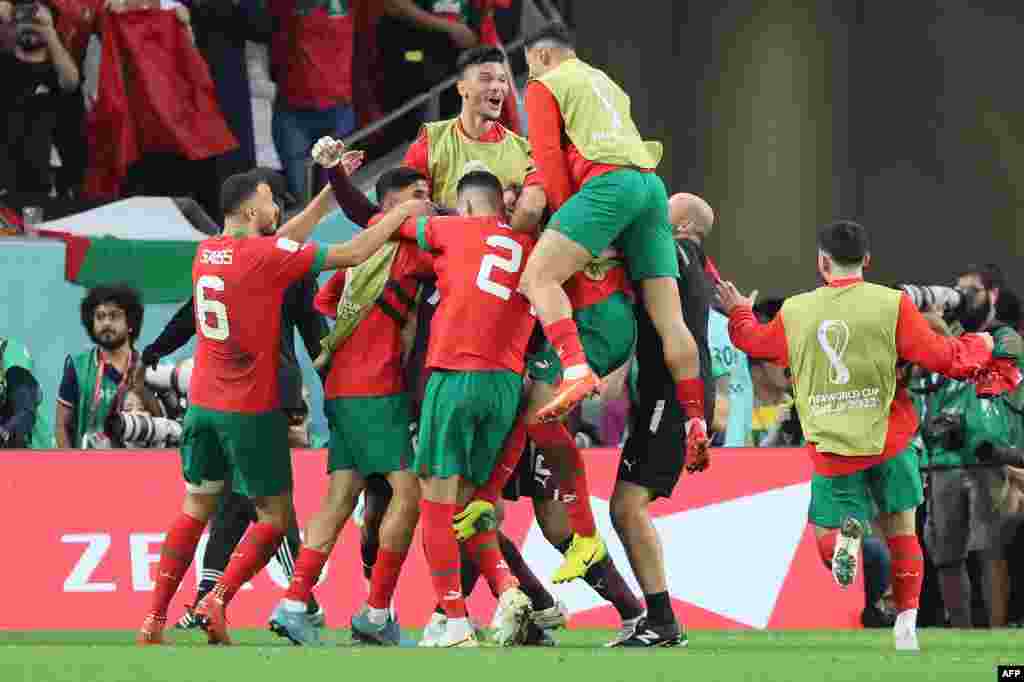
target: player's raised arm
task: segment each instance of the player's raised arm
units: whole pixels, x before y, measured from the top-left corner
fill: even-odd
[[[412,200],[403,203],[390,211],[379,221],[359,234],[351,240],[342,244],[335,244],[329,248],[323,269],[328,270],[355,266],[365,261],[396,233],[406,219],[413,216],[426,214],[432,210],[428,201]]]

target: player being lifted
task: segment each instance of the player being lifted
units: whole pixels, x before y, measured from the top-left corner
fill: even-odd
[[[404,158],[403,165],[419,170],[429,179],[434,201],[446,207],[454,206],[456,184],[467,168],[483,164],[499,177],[505,187],[525,184],[524,196],[528,198],[510,219],[515,230],[535,230],[546,201],[536,173],[530,173],[531,160],[528,142],[498,123],[502,101],[508,94],[508,78],[503,51],[495,48],[479,48],[466,51],[460,58],[458,88],[464,102],[457,118],[427,124]],[[560,373],[560,364],[553,352],[546,352],[529,364],[534,381],[530,389],[529,435],[549,460],[559,464],[566,505],[557,500],[535,498],[535,510],[546,535],[567,558],[554,577],[556,583],[582,577],[616,608],[628,629],[643,609],[626,587],[596,531],[582,457],[567,429],[559,424],[542,424],[535,417],[536,410],[554,397],[552,387]],[[626,296],[627,281],[621,263],[602,257],[585,273],[579,273],[566,284],[582,331],[582,342],[594,367],[603,376],[629,360],[636,337],[632,305]],[[337,164],[344,148],[338,142],[321,140],[313,151],[323,165],[336,165],[331,179],[340,204],[354,221],[361,224],[378,210],[348,180]],[[556,605],[548,608],[537,605],[541,599],[554,604],[538,582],[530,592],[540,626],[564,625],[565,619]],[[481,515],[490,513],[493,506],[477,504],[460,517],[461,532],[471,534],[473,525]],[[517,555],[508,558],[522,580],[529,578],[528,569]],[[504,551],[518,553],[514,546],[499,534]],[[429,302],[419,316],[421,323],[428,319]],[[532,478],[533,472],[522,466],[519,473]],[[514,453],[513,468],[520,453]]]
[[[196,616],[212,643],[230,644],[223,611],[240,588],[265,566],[278,547],[291,515],[292,476],[286,417],[279,408],[278,373],[282,295],[291,283],[310,272],[352,266],[364,262],[393,235],[387,225],[375,226],[346,243],[329,247],[302,243],[329,208],[330,188],[320,193],[302,213],[274,234],[279,211],[269,186],[260,175],[250,172],[229,177],[222,188],[221,203],[225,219],[225,232],[199,244],[192,274],[199,334],[181,451],[185,495],[181,512],[171,526],[162,547],[151,606],[138,635],[139,644],[162,644],[168,606],[190,564],[205,526],[215,510],[229,469],[234,490],[253,499],[259,521],[251,526],[214,589],[197,605]]]
[[[923,488],[916,455],[908,446],[917,429],[917,418],[905,387],[897,384],[897,361],[904,360],[953,378],[969,379],[990,362],[994,342],[989,334],[966,334],[956,338],[937,335],[904,292],[864,282],[863,269],[870,259],[867,231],[860,225],[846,220],[824,226],[818,233],[818,270],[827,285],[786,300],[780,312],[766,326],[756,322],[750,298],[743,297],[729,281],[718,285],[719,297],[730,318],[730,335],[735,345],[752,357],[765,359],[792,369],[796,407],[816,473],[824,478],[812,488],[811,517],[839,519],[839,532],[819,538],[819,548],[837,583],[845,588],[854,581],[861,539],[876,510],[892,556],[891,583],[898,614],[893,633],[897,650],[917,650],[916,617],[923,579],[924,561],[915,526],[915,510],[923,500]]]
[[[639,295],[663,342],[664,360],[676,384],[678,398],[687,418],[687,457],[690,461],[706,459],[708,442],[704,413],[704,395],[696,343],[684,320],[676,282],[679,272],[668,214],[666,188],[654,171],[662,153],[660,144],[643,141],[631,117],[629,96],[604,73],[577,58],[567,31],[557,24],[532,37],[525,46],[531,77],[526,93],[531,148],[553,216],[525,268],[522,285],[565,369],[554,399],[540,411],[541,419],[558,418],[600,387],[600,380],[588,362],[563,284],[614,243],[622,250],[631,279],[640,283]]]
[[[399,645],[401,630],[388,609],[417,523],[420,498],[419,482],[410,468],[412,455],[408,426],[411,418],[410,396],[404,386],[402,330],[417,297],[418,277],[432,273],[432,261],[410,241],[390,241],[361,265],[336,273],[317,296],[317,306],[326,314],[338,318],[332,334],[322,342],[331,360],[325,387],[325,408],[331,435],[328,450],[329,489],[319,509],[306,525],[305,540],[287,593],[269,619],[273,631],[297,644],[314,645],[320,643],[314,621],[304,607],[341,532],[370,476],[386,476],[392,491],[380,528],[380,544],[372,571],[367,607],[352,618],[353,637],[375,644]],[[401,167],[385,172],[375,185],[384,210],[393,209],[372,222],[389,231],[411,215],[428,212],[426,180],[418,171]]]

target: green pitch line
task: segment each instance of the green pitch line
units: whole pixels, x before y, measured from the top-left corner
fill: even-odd
[[[994,680],[996,665],[1024,663],[1024,647],[1020,630],[986,631],[922,630],[920,654],[893,652],[891,631],[741,632],[692,631],[688,649],[630,650],[600,648],[614,633],[602,630],[573,630],[557,632],[557,648],[451,650],[373,648],[351,645],[346,629],[325,632],[325,639],[338,646],[320,649],[296,648],[262,630],[233,630],[237,647],[208,648],[201,633],[168,631],[169,647],[135,647],[133,631],[16,632],[0,631],[0,681],[9,682],[312,682],[337,680],[418,682],[439,681],[519,682],[627,680],[631,682],[742,680],[791,682],[895,680]]]

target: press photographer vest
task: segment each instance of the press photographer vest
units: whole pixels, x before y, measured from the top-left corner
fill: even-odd
[[[477,166],[482,166],[499,178],[504,188],[512,184],[522,184],[531,165],[530,146],[527,140],[506,129],[503,138],[497,142],[481,142],[468,137],[460,128],[459,118],[424,124],[428,143],[429,171],[432,182],[432,192],[434,201],[449,209],[456,205],[458,181],[470,170]]]
[[[643,141],[631,116],[629,96],[603,72],[573,57],[538,79],[550,90],[558,105],[564,121],[565,134],[583,157],[595,163],[647,169],[656,168],[661,159],[663,151],[661,143]]]
[[[819,452],[847,456],[868,456],[880,454],[884,448],[890,411],[897,384],[896,328],[899,314],[901,292],[865,282],[843,287],[824,287],[787,299],[782,310],[790,363],[795,385],[795,401],[807,443],[814,443]]]
[[[105,368],[105,363],[100,362],[98,348],[72,357],[72,361],[79,388],[79,397],[76,412],[76,432],[73,447],[82,448],[83,436],[88,433],[104,433],[104,423],[112,407],[118,399],[119,389],[123,386],[135,360],[134,351],[129,362],[129,371],[122,380],[121,384],[115,383],[101,368]]]

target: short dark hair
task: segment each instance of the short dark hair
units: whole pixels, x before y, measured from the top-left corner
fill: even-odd
[[[565,25],[558,23],[553,23],[526,38],[524,42],[524,49],[530,50],[540,43],[545,42],[553,43],[555,46],[568,49],[574,49],[575,46],[573,36],[569,30]]]
[[[818,240],[819,247],[837,263],[842,266],[853,266],[861,264],[870,250],[868,235],[866,229],[858,223],[850,220],[838,220],[819,229]]]
[[[421,180],[426,180],[426,178],[419,170],[404,166],[400,166],[388,170],[381,174],[376,182],[375,189],[377,201],[382,202],[388,193],[400,191]]]
[[[467,173],[459,180],[457,187],[457,192],[460,196],[465,190],[479,190],[488,191],[492,193],[495,205],[502,205],[502,200],[504,189],[498,177],[486,170],[475,170]]]
[[[464,77],[466,71],[469,67],[489,63],[504,63],[506,59],[506,54],[501,48],[493,46],[479,46],[465,51],[459,56],[456,64],[456,68],[460,77]]]
[[[255,170],[233,175],[225,180],[222,186],[220,200],[222,214],[226,216],[236,214],[242,204],[253,196],[260,184],[270,185],[262,171]]]
[[[1001,289],[1005,287],[1006,279],[1002,269],[998,265],[989,263],[984,265],[976,264],[969,264],[957,278],[975,275],[979,277],[983,285],[986,290],[997,289]]]
[[[130,337],[133,343],[137,340],[141,332],[144,314],[144,309],[139,292],[129,284],[115,284],[111,285],[102,285],[91,288],[83,299],[80,307],[82,324],[91,340],[95,343],[99,342],[94,334],[94,317],[96,309],[103,304],[112,304],[117,306],[125,312]]]

